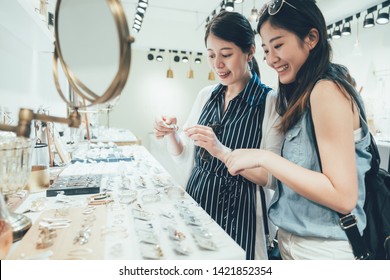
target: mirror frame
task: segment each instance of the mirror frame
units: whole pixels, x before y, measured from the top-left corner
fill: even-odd
[[[116,25],[119,37],[119,45],[120,49],[119,66],[118,70],[112,82],[105,92],[101,96],[91,90],[78,78],[74,74],[67,64],[63,57],[61,50],[60,42],[58,34],[58,17],[62,0],[57,0],[55,11],[55,47],[53,57],[53,71],[55,86],[61,98],[72,108],[87,107],[107,102],[114,99],[120,95],[127,81],[130,69],[131,59],[131,45],[134,41],[134,38],[130,34],[125,14],[119,0],[105,0],[107,1]],[[74,98],[69,97],[69,100],[64,94],[59,83],[58,66],[58,59],[62,66],[62,68],[70,86],[77,95],[83,99],[83,105],[75,104]],[[88,106],[85,101],[89,102]]]

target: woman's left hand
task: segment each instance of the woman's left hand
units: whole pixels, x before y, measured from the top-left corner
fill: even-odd
[[[261,150],[257,149],[237,149],[226,155],[225,162],[226,165],[230,174],[234,176],[239,174],[246,169],[257,168],[255,167],[260,167],[259,161]]]

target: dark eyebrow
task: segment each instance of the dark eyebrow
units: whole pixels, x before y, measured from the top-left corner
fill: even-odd
[[[278,36],[273,38],[268,42],[271,43],[276,40],[281,38],[284,36]],[[260,45],[263,47],[266,45],[264,44]]]
[[[232,48],[228,47],[224,48],[220,49],[222,50],[232,50]],[[206,49],[209,51],[214,51],[211,49]]]

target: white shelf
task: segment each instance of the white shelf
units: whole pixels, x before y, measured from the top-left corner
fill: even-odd
[[[54,37],[45,24],[40,18],[38,13],[35,12],[30,2],[25,0],[8,0],[0,2],[0,24],[10,35],[15,37],[26,45],[37,51],[48,52],[53,52],[54,48]]]

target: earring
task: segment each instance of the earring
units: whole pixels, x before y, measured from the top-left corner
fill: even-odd
[[[248,70],[251,71],[252,71],[253,67],[253,62],[251,59],[248,63]]]

